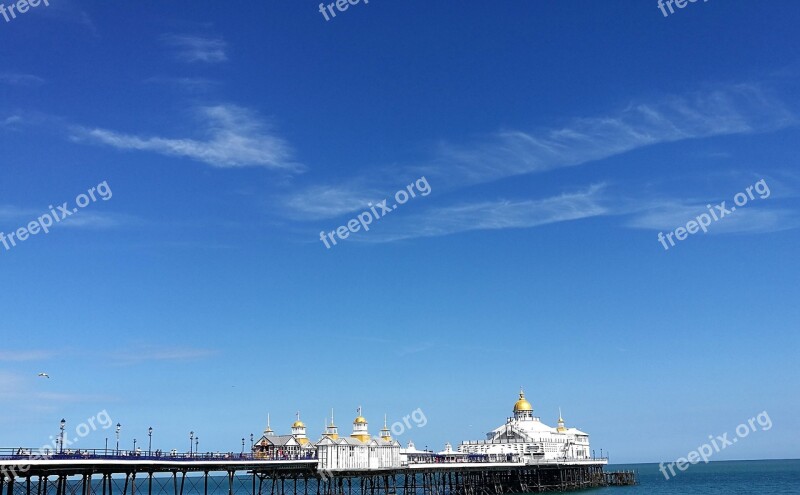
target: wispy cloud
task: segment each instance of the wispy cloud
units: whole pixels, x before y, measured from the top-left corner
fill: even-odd
[[[109,229],[143,222],[136,217],[124,214],[94,212],[80,209],[78,212],[62,220],[50,228],[63,227],[81,229]],[[48,209],[23,208],[11,205],[0,205],[0,227],[16,228],[35,220],[39,217],[48,213]]]
[[[148,362],[158,361],[169,362],[191,361],[203,359],[214,355],[218,352],[211,349],[176,347],[172,348],[168,347],[143,346],[139,347],[133,347],[125,351],[114,356],[114,363],[121,365],[133,365]]]
[[[430,341],[426,341],[418,343],[404,346],[397,350],[396,354],[401,357],[404,357],[416,354],[422,353],[435,348],[435,344]]]
[[[447,178],[454,186],[487,182],[516,175],[541,172],[557,168],[575,166],[597,161],[647,146],[684,140],[724,135],[762,132],[777,129],[797,122],[796,118],[783,103],[769,96],[757,86],[737,85],[725,89],[684,97],[671,97],[659,102],[633,104],[622,111],[608,116],[576,119],[562,127],[532,132],[518,131],[499,132],[476,145],[466,146],[442,145],[439,157],[424,171],[431,176],[440,175]]]
[[[56,355],[55,351],[37,350],[21,350],[15,351],[7,350],[5,351],[0,351],[0,362],[15,362],[38,361],[44,361]]]
[[[433,155],[421,165],[405,167],[404,175],[412,177],[424,175],[437,184],[438,192],[491,182],[511,177],[588,164],[648,146],[716,136],[770,131],[797,123],[797,118],[783,103],[758,86],[741,84],[717,90],[680,97],[669,97],[657,102],[633,103],[621,111],[604,116],[574,119],[565,125],[536,131],[506,130],[482,138],[475,144],[441,144]],[[296,218],[323,219],[365,207],[364,197],[373,200],[383,196],[397,186],[393,182],[398,175],[396,168],[376,171],[372,168],[373,178],[369,181],[357,178],[330,185],[312,185],[285,198],[288,215]]]
[[[605,185],[598,184],[581,191],[561,194],[553,197],[529,200],[508,200],[486,201],[449,206],[430,208],[420,214],[397,217],[393,222],[375,226],[368,236],[353,237],[368,242],[387,242],[420,237],[440,236],[461,232],[480,230],[492,230],[512,228],[527,228],[567,221],[605,215],[614,213],[605,203]]]
[[[316,185],[308,187],[296,193],[285,197],[283,203],[287,216],[302,220],[333,218],[358,209],[363,209],[371,201],[376,201],[382,194],[377,188],[373,189],[357,184],[344,184],[339,186]]]
[[[11,205],[0,205],[0,221],[8,221],[25,220],[38,213],[37,210],[21,208]]]
[[[27,86],[25,87],[39,86],[45,83],[45,79],[35,75],[27,74],[4,72],[6,73],[0,73],[0,83],[15,86]]]
[[[7,127],[11,127],[15,125],[15,124],[19,124],[22,123],[22,117],[18,115],[12,115],[1,120],[0,122],[0,126]]]
[[[56,411],[60,405],[66,403],[96,402],[101,401],[106,402],[118,400],[112,396],[87,394],[83,393],[55,392],[46,391],[46,387],[52,384],[49,380],[37,378],[34,376],[0,370],[0,397],[21,410],[36,411]],[[61,384],[62,389],[65,384]]]
[[[728,234],[739,233],[752,234],[773,232],[797,228],[800,224],[800,217],[797,212],[789,209],[771,207],[767,205],[752,204],[736,209],[736,211],[713,223],[708,228],[708,234]],[[633,228],[664,232],[672,231],[678,227],[685,226],[687,222],[708,211],[705,204],[691,204],[676,202],[665,202],[658,204],[654,204],[642,211],[636,213],[627,221],[626,226]]]
[[[254,114],[246,109],[232,105],[219,105],[198,108],[197,114],[202,122],[205,139],[154,137],[137,136],[105,129],[80,127],[74,128],[72,137],[75,141],[99,144],[125,150],[149,151],[165,155],[190,158],[219,168],[258,166],[294,173],[301,172],[305,167],[292,160],[293,151],[286,141],[272,133]]]
[[[227,44],[222,38],[214,38],[194,35],[167,34],[161,37],[165,44],[173,49],[175,57],[180,60],[187,63],[201,62],[206,63],[218,63],[226,61],[228,58],[226,52],[227,48]]]
[[[79,210],[79,213],[67,218],[62,221],[65,227],[85,229],[111,229],[123,226],[128,226],[134,224],[141,223],[141,220],[129,215],[120,214],[102,213]]]
[[[0,371],[0,397],[10,397],[24,391],[25,379],[17,373],[13,373],[1,370]]]
[[[158,76],[147,78],[144,82],[148,83],[163,84],[176,87],[182,90],[194,92],[199,92],[206,91],[215,86],[219,85],[219,82],[210,79],[198,77],[180,77]]]

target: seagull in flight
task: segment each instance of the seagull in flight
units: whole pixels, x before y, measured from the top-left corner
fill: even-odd
[[[50,376],[47,373],[43,372],[41,372],[36,376],[44,378],[48,378],[49,380]]]

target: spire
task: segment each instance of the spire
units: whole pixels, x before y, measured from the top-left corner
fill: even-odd
[[[559,406],[559,414],[557,431],[560,432],[565,432],[566,430],[564,420],[562,416],[561,408]]]
[[[334,419],[334,411],[335,410],[331,409],[331,419],[330,424],[326,426],[324,436],[329,438],[335,440],[339,438],[338,429],[335,425]]]
[[[384,418],[384,424],[383,428],[380,432],[380,437],[384,440],[388,442],[392,441],[391,440],[391,433],[387,425],[387,416],[385,413]]]
[[[264,435],[267,436],[272,436],[274,433],[270,425],[270,414],[268,413],[267,427],[266,428],[264,432]]]

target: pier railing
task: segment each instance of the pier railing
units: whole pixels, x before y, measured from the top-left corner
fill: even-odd
[[[0,460],[34,460],[38,459],[57,460],[89,460],[93,459],[127,461],[180,461],[184,462],[235,461],[279,461],[302,460],[318,460],[315,452],[298,454],[272,453],[201,452],[151,451],[152,452],[108,449],[92,449],[66,450],[58,452],[24,448],[0,448]],[[423,464],[495,463],[539,465],[564,463],[575,464],[608,463],[608,457],[541,459],[527,459],[515,454],[503,454],[456,456],[441,455],[433,452],[426,452],[427,456],[417,454],[415,459],[409,459],[404,465]]]
[[[44,451],[38,449],[18,448],[0,448],[0,459],[7,460],[43,459],[54,460],[68,460],[91,459],[126,460],[179,461],[192,461],[203,462],[224,460],[228,461],[289,460],[315,460],[317,455],[313,453],[305,454],[261,454],[226,452],[218,452],[196,453],[170,451],[166,452],[160,451],[149,452],[108,449],[92,449],[66,450],[62,452]]]

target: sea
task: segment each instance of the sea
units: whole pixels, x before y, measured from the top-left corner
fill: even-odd
[[[800,460],[760,460],[756,461],[723,461],[690,465],[686,471],[676,471],[676,475],[667,480],[659,470],[659,464],[608,465],[606,471],[632,470],[637,473],[638,485],[600,488],[568,493],[595,495],[722,495],[747,494],[751,495],[800,494]],[[226,476],[209,476],[208,495],[228,495],[228,482]],[[205,491],[202,478],[197,476],[187,477],[183,495],[203,495]],[[174,494],[172,478],[160,476],[154,479],[154,493],[165,495]],[[234,494],[244,494],[251,492],[252,479],[248,474],[236,478]],[[115,479],[113,493],[122,495],[124,479]],[[80,493],[80,480],[74,480],[69,484],[73,487],[67,492],[73,495]],[[18,482],[15,486],[15,495],[25,495],[25,485]],[[98,494],[102,493],[101,481],[95,478],[93,493]],[[144,481],[138,481],[136,494],[146,494],[147,490],[142,490]],[[52,483],[48,493],[54,493],[56,486]],[[270,490],[266,489],[263,493],[270,494]]]
[[[727,461],[704,463],[690,465],[686,471],[681,472],[676,469],[676,475],[667,480],[659,470],[659,464],[609,465],[605,471],[632,470],[637,472],[638,485],[629,487],[612,487],[597,489],[579,493],[626,495],[673,495],[718,494],[722,495],[739,494],[800,494],[800,460],[760,460],[756,461]]]

